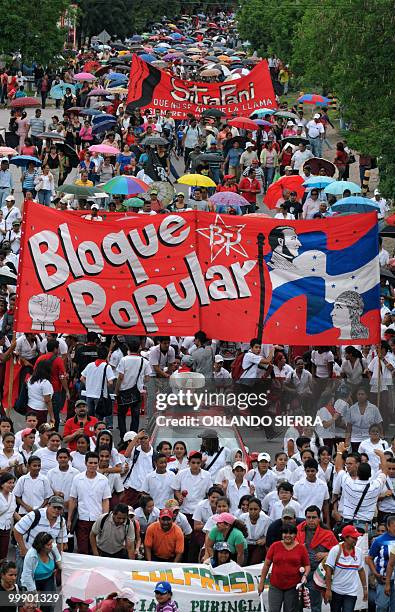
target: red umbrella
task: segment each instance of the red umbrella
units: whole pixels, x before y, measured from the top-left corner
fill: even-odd
[[[242,117],[237,117],[228,121],[229,125],[247,130],[251,130],[256,131],[258,128],[257,124],[252,120],[248,118]]]
[[[38,98],[34,97],[20,97],[22,98],[17,98],[11,101],[10,107],[14,108],[21,108],[41,106],[41,102]]]
[[[94,60],[90,60],[84,64],[83,69],[84,72],[95,73],[101,66],[101,65],[98,61]]]
[[[283,195],[283,189],[288,189],[292,191],[296,191],[298,199],[300,200],[304,193],[305,189],[303,186],[304,179],[299,175],[293,175],[289,176],[282,176],[279,180],[275,182],[270,185],[264,198],[264,202],[268,208],[275,209],[278,201]]]
[[[395,226],[395,214],[392,214],[392,215],[388,217],[385,219],[386,223],[390,225]]]
[[[85,109],[84,107],[70,107],[70,108],[64,111],[64,114],[74,113],[75,114],[79,114],[82,110],[86,110]]]

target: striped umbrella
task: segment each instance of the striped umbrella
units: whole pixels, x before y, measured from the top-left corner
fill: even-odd
[[[141,180],[131,176],[120,175],[115,177],[111,179],[106,183],[102,187],[103,191],[110,194],[129,195],[134,195],[148,191],[150,186]]]
[[[326,97],[320,95],[314,94],[306,94],[298,98],[298,103],[310,104],[315,105],[325,106],[329,105],[330,101],[330,99]]]

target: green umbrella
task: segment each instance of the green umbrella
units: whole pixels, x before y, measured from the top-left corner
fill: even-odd
[[[98,193],[105,193],[101,188],[93,186],[87,186],[71,184],[66,184],[58,188],[58,193],[66,193],[76,195],[74,196],[83,198],[93,196]]]
[[[142,208],[144,205],[144,201],[141,199],[137,197],[133,197],[133,198],[126,199],[123,203],[126,207],[131,208]]]

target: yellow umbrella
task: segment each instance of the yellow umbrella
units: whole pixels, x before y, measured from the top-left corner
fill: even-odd
[[[178,179],[177,183],[198,187],[196,186],[205,187],[216,187],[216,183],[212,179],[207,176],[199,174],[185,174]]]
[[[167,24],[168,27],[172,29],[177,29],[177,25],[173,24]]]
[[[128,50],[122,50],[118,52],[118,55],[121,56],[129,54],[131,52]]]
[[[108,88],[108,91],[112,94],[126,94],[128,93],[128,89],[126,88],[118,87],[114,87],[112,88]]]

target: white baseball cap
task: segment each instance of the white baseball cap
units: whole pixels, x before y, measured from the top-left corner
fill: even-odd
[[[214,359],[215,361],[215,363],[223,363],[224,361],[224,357],[223,359],[222,355],[217,354]]]
[[[91,209],[96,209],[98,210],[99,208],[98,204],[94,203],[91,205]]]
[[[251,142],[247,142],[245,146],[246,149],[250,147],[254,147],[255,145]]]
[[[130,431],[126,432],[123,438],[124,443],[125,442],[128,442],[134,439],[137,435],[137,433],[133,431]]]
[[[374,195],[381,195],[381,193],[379,189],[377,187],[374,191]]]
[[[265,452],[263,452],[259,454],[257,459],[258,463],[260,461],[265,461],[270,462],[271,460],[271,458],[269,454]]]
[[[8,195],[5,199],[5,201],[11,202],[9,201],[15,201],[15,197],[13,195]]]
[[[246,464],[240,461],[236,461],[233,465],[232,470],[236,469],[237,467],[241,467],[242,469],[247,470],[247,468]]]
[[[320,119],[321,115],[319,113],[315,113],[317,114],[314,114],[313,118],[316,119]]]

